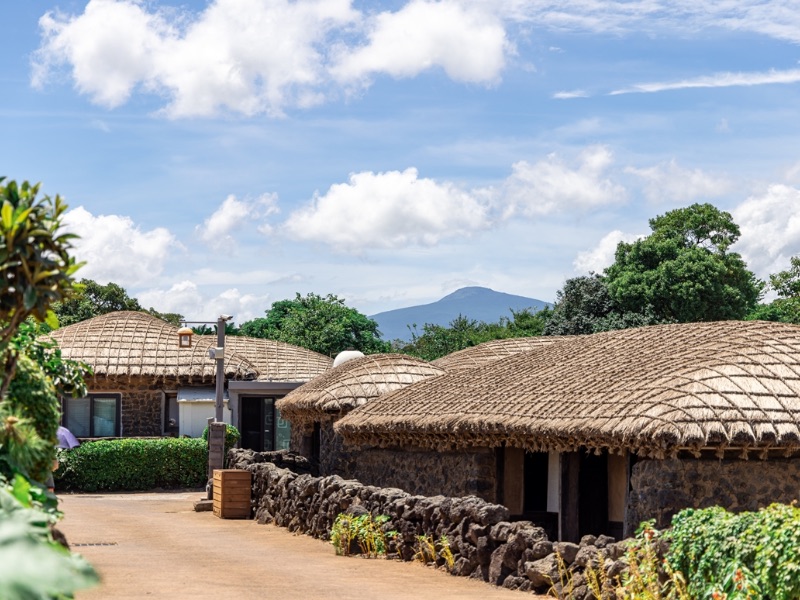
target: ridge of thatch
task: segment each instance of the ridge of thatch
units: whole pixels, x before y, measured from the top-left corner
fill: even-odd
[[[84,362],[92,366],[96,376],[132,377],[137,376],[160,378],[173,377],[204,381],[214,380],[216,372],[215,361],[208,356],[208,350],[217,344],[210,336],[196,336],[191,348],[178,348],[178,328],[147,313],[128,311],[118,311],[109,313],[55,330],[47,335],[57,341],[64,358]],[[244,380],[255,379],[259,373],[255,365],[237,353],[229,353],[224,360],[226,378]]]
[[[572,451],[581,447],[616,452],[627,450],[661,458],[685,449],[699,455],[701,449],[714,448],[721,454],[727,447],[764,455],[778,448],[788,454],[800,450],[800,326],[776,323],[731,321],[653,326],[583,336],[500,359],[477,368],[447,374],[386,395],[349,413],[334,426],[348,443],[387,446],[413,445],[441,449],[508,444],[533,450]]]
[[[243,358],[255,366],[258,372],[258,381],[278,381],[307,382],[330,369],[333,362],[332,358],[305,348],[283,342],[268,339],[243,336],[227,336],[225,340],[226,350]],[[213,338],[215,344],[216,336],[202,336]]]
[[[492,340],[454,352],[433,361],[431,363],[449,372],[455,372],[474,368],[505,357],[574,338],[576,336],[532,336],[534,337],[506,338]]]
[[[402,354],[373,354],[347,361],[294,390],[276,403],[282,417],[297,425],[306,425],[312,422],[331,419],[389,392],[403,388],[427,378],[443,375],[446,371],[421,359]]]

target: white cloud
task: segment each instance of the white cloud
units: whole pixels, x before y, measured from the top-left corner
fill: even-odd
[[[452,80],[476,83],[490,83],[497,79],[505,64],[505,55],[509,47],[503,26],[499,19],[490,13],[469,8],[462,3],[449,0],[434,2],[426,0],[413,0],[396,12],[383,12],[368,21],[368,43],[358,49],[344,50],[330,70],[335,78],[344,82],[357,81],[376,73],[386,73],[395,77],[411,77],[434,67],[441,67]]]
[[[181,314],[188,320],[214,320],[219,314],[229,314],[234,316],[234,323],[239,324],[257,317],[261,317],[270,304],[269,295],[243,294],[236,288],[231,288],[210,297],[204,296],[194,281],[184,280],[173,285],[168,289],[150,289],[140,292],[136,296],[142,306],[149,308],[154,308],[160,312],[171,312]]]
[[[563,91],[557,92],[552,95],[553,99],[564,99],[585,98],[590,97],[588,93],[582,90],[574,90],[570,91]]]
[[[135,0],[90,0],[81,15],[47,12],[40,20],[42,43],[34,55],[32,83],[41,86],[62,69],[68,70],[77,90],[98,104],[112,109],[125,103],[136,90],[169,98],[163,113],[170,117],[210,116],[225,110],[249,116],[260,114],[280,116],[287,107],[303,108],[319,104],[337,91],[335,80],[350,83],[381,71],[398,77],[411,76],[438,65],[454,80],[470,82],[493,82],[505,65],[505,54],[512,50],[500,20],[483,10],[446,0],[442,2],[415,0],[396,11],[367,16],[352,8],[350,0],[213,0],[200,12],[159,9],[154,3]]]
[[[196,229],[200,239],[215,248],[230,247],[234,242],[232,233],[237,230],[256,221],[262,221],[258,228],[261,233],[270,234],[273,228],[264,220],[271,215],[278,213],[277,198],[276,194],[265,194],[254,200],[239,200],[233,195],[228,196],[216,211],[200,225]]]
[[[652,167],[644,168],[628,167],[625,172],[636,175],[643,180],[645,197],[651,202],[656,203],[692,202],[704,198],[720,196],[730,191],[732,186],[729,180],[706,173],[699,169],[689,169],[680,167],[674,159]]]
[[[800,254],[800,189],[785,185],[776,184],[769,187],[763,195],[750,197],[733,211],[734,221],[740,226],[741,236],[735,247],[736,251],[740,252],[752,270],[761,278],[765,278],[770,274],[788,267],[790,257]]]
[[[603,146],[591,146],[581,152],[574,164],[569,164],[555,153],[548,155],[546,159],[531,164],[526,161],[519,161],[512,166],[512,175],[504,182],[502,194],[506,207],[504,216],[508,217],[519,212],[528,216],[541,216],[572,210],[585,210],[623,202],[626,197],[625,189],[608,178],[607,173],[614,159],[610,150]]]
[[[786,182],[793,184],[796,184],[800,183],[800,161],[799,161],[787,168],[784,175]]]
[[[625,242],[629,243],[641,238],[645,235],[624,233],[619,230],[614,230],[603,237],[595,247],[587,251],[579,252],[573,262],[575,271],[581,273],[587,273],[591,272],[600,273],[614,262],[616,249],[620,242]]]
[[[167,229],[160,227],[147,231],[142,231],[129,217],[114,215],[106,215],[94,216],[82,207],[67,211],[64,217],[64,229],[81,237],[73,242],[75,246],[74,255],[78,261],[86,261],[86,265],[79,270],[78,276],[96,280],[101,283],[112,281],[124,286],[136,286],[146,283],[162,272],[171,251],[182,247]]]
[[[489,226],[488,205],[478,193],[460,190],[455,184],[418,177],[417,169],[411,168],[404,170],[381,173],[365,172],[351,174],[348,183],[335,184],[323,195],[316,195],[309,205],[292,213],[284,225],[286,232],[294,239],[327,243],[341,250],[355,252],[365,248],[397,248],[412,245],[431,246],[446,238],[468,236]]]
[[[739,73],[725,72],[673,82],[655,82],[635,84],[629,87],[612,91],[609,95],[617,95],[635,93],[652,93],[673,90],[700,88],[713,88],[751,86],[774,84],[790,84],[800,82],[800,69],[780,70],[772,70],[765,72],[759,72]]]

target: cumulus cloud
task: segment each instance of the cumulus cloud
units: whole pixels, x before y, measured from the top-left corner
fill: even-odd
[[[614,262],[616,249],[620,242],[625,242],[630,243],[643,237],[643,234],[633,234],[625,233],[619,230],[614,230],[603,237],[595,247],[589,250],[578,253],[573,263],[575,271],[581,273],[587,273],[591,272],[600,273]]]
[[[750,197],[733,211],[734,220],[740,226],[741,236],[735,247],[736,251],[740,252],[752,270],[760,277],[765,278],[770,274],[789,267],[789,257],[800,254],[800,189],[786,185],[776,184],[770,186],[763,195]]]
[[[148,289],[137,294],[137,298],[142,306],[154,308],[160,312],[169,312],[181,314],[188,320],[203,320],[212,319],[221,314],[229,314],[234,316],[234,322],[239,324],[257,317],[263,316],[266,309],[269,305],[269,295],[261,295],[242,293],[236,288],[230,288],[216,295],[205,296],[194,282],[187,280],[183,280],[166,289]]]
[[[613,162],[613,156],[610,150],[603,146],[592,146],[582,151],[575,161],[571,164],[555,153],[549,155],[543,160],[532,164],[525,161],[519,161],[512,166],[512,175],[505,181],[502,192],[506,218],[518,212],[528,216],[542,216],[572,210],[585,210],[623,202],[626,197],[625,188],[609,179],[608,171]]]
[[[637,176],[643,180],[645,197],[651,202],[658,203],[691,202],[699,199],[720,196],[730,191],[732,186],[729,180],[709,174],[699,169],[691,169],[680,167],[674,159],[652,167],[644,168],[628,167],[626,172]]]
[[[415,0],[395,12],[366,15],[353,8],[350,0],[213,0],[200,12],[159,9],[156,4],[135,0],[90,0],[81,15],[49,12],[39,19],[43,40],[33,59],[33,85],[41,86],[62,69],[68,71],[78,91],[100,105],[113,108],[125,103],[136,90],[168,97],[164,113],[171,117],[209,116],[225,110],[249,116],[260,114],[280,116],[287,107],[309,107],[336,93],[336,80],[351,82],[382,71],[395,76],[412,76],[433,66],[439,66],[452,78],[459,81],[495,82],[505,63],[505,53],[510,50],[501,22],[481,9],[446,0],[442,2]]]
[[[111,281],[126,286],[136,286],[144,284],[162,272],[170,251],[181,248],[174,236],[167,229],[160,227],[147,231],[142,231],[129,217],[114,215],[94,215],[82,207],[67,211],[64,217],[64,229],[81,237],[74,241],[76,259],[87,263],[79,272],[79,276],[96,280],[103,283]]]
[[[335,184],[324,195],[316,195],[309,205],[292,213],[284,224],[285,232],[294,239],[326,243],[344,251],[356,252],[366,248],[395,248],[413,245],[431,246],[445,238],[469,236],[489,226],[488,202],[479,193],[462,190],[453,184],[419,177],[416,168],[381,173],[365,172],[352,174],[347,183]]]
[[[346,82],[362,79],[376,73],[386,73],[395,77],[411,77],[433,67],[441,67],[452,80],[476,83],[493,82],[505,66],[505,54],[509,47],[503,25],[497,17],[488,12],[471,9],[462,3],[449,0],[434,2],[426,0],[413,0],[396,12],[381,12],[367,22],[368,42],[359,48],[345,50],[332,67],[331,72],[338,80]]]
[[[200,225],[196,229],[200,239],[215,248],[227,247],[234,243],[231,233],[253,222],[262,221],[258,228],[261,233],[270,234],[273,228],[266,222],[266,218],[279,212],[277,205],[277,196],[273,194],[265,194],[254,200],[239,200],[233,195],[228,196],[216,211]]]

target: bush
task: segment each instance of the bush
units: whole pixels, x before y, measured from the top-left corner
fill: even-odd
[[[718,507],[699,510],[691,509],[684,510],[674,517],[670,548],[667,557],[670,567],[685,574],[691,596],[698,598],[716,597],[737,598],[769,598],[773,600],[797,600],[800,596],[800,509],[793,505],[773,504],[756,512],[731,513]]]
[[[226,425],[225,448],[225,452],[234,447],[240,438],[240,433],[235,426],[228,424]],[[201,436],[204,441],[208,441],[209,428],[206,427]]]
[[[158,488],[201,487],[206,483],[208,454],[206,441],[195,438],[174,438],[152,439],[125,438],[114,440],[101,440],[94,442],[87,442],[69,451],[59,451],[60,468],[55,472],[56,487],[72,491],[139,491]]]

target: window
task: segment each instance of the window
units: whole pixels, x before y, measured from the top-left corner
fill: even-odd
[[[289,448],[290,436],[290,427],[289,422],[281,418],[279,412],[274,405],[277,397],[242,397],[241,402],[241,444],[242,448],[258,451],[269,451]]]
[[[82,398],[65,398],[63,402],[63,425],[77,437],[120,437],[120,416],[121,394],[110,394],[94,393]]]

